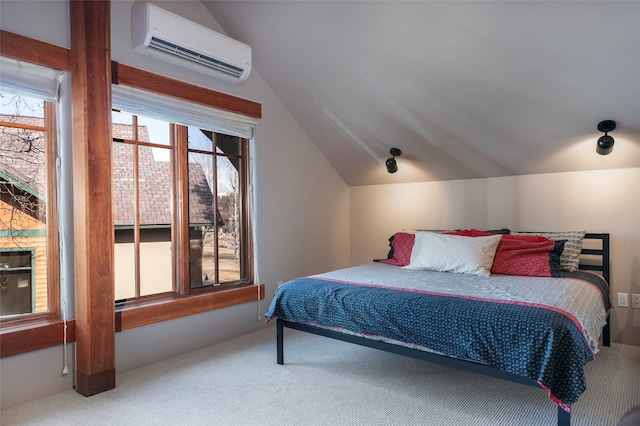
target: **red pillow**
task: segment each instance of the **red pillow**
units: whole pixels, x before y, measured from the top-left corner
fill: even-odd
[[[475,229],[471,229],[470,232],[471,232],[471,236],[475,237],[482,236],[487,236],[496,235],[496,233],[484,231],[482,231]]]
[[[390,245],[391,249],[388,256],[388,259],[382,259],[378,262],[401,266],[405,266],[410,264],[411,255],[415,239],[415,234],[411,233],[399,232],[393,235],[390,239]]]
[[[507,239],[514,240],[518,240],[532,242],[542,242],[555,241],[548,238],[538,235],[502,235]]]
[[[482,231],[475,229],[463,229],[465,230],[451,231],[443,232],[446,234],[475,237],[486,236],[496,235],[496,233],[484,231]]]
[[[524,276],[561,277],[560,260],[560,255],[563,250],[565,240],[556,241],[538,236],[523,236],[503,235],[497,248],[493,263],[491,270],[491,274],[517,275]]]
[[[464,229],[466,230],[448,231],[443,232],[443,234],[454,235],[462,236],[466,236],[471,237],[472,235],[471,230],[468,230]]]

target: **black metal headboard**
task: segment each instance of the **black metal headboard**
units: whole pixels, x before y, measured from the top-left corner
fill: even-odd
[[[586,233],[584,239],[583,247],[580,256],[585,255],[585,260],[580,262],[579,269],[600,272],[607,282],[610,284],[610,237],[608,233]],[[590,248],[594,241],[599,248]]]
[[[610,290],[610,242],[608,233],[586,233],[583,242],[583,247],[581,251],[581,256],[579,269],[599,272],[607,282]],[[603,328],[602,341],[604,346],[610,346],[610,314],[608,313],[606,319],[606,324]],[[594,246],[597,248],[592,248]]]

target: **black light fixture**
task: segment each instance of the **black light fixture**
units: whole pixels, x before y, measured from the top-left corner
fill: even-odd
[[[610,136],[607,133],[615,129],[616,127],[616,122],[612,120],[605,120],[600,122],[597,126],[597,128],[600,132],[604,132],[605,134],[599,138],[597,142],[597,146],[596,150],[598,154],[603,155],[607,155],[612,152],[614,143],[614,139]]]
[[[397,148],[391,148],[389,153],[393,156],[392,157],[387,159],[386,162],[387,171],[390,173],[396,173],[398,169],[395,157],[401,155],[401,150]]]

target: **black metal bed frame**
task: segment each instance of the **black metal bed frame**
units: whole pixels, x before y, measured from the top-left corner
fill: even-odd
[[[289,328],[385,351],[468,371],[531,386],[541,387],[536,381],[527,377],[520,376],[478,363],[452,358],[445,356],[367,338],[300,323],[286,321],[278,318],[276,324],[277,362],[280,366],[284,364],[284,328]],[[596,256],[601,260],[600,264],[581,263],[579,269],[600,272],[609,284],[610,270],[610,249],[608,233],[586,233],[585,240],[601,240],[601,248],[597,249],[583,248],[581,254],[585,255]],[[570,412],[565,411],[562,407],[558,406],[557,411],[557,426],[570,426]],[[607,314],[607,322],[603,329],[603,346],[610,346],[610,318]]]

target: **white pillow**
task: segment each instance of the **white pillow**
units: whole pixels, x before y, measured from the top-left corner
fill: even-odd
[[[472,237],[426,232],[417,232],[409,264],[403,268],[418,270],[431,270],[445,272],[463,273],[484,276],[489,276],[496,250],[502,235],[496,235],[481,237]]]

